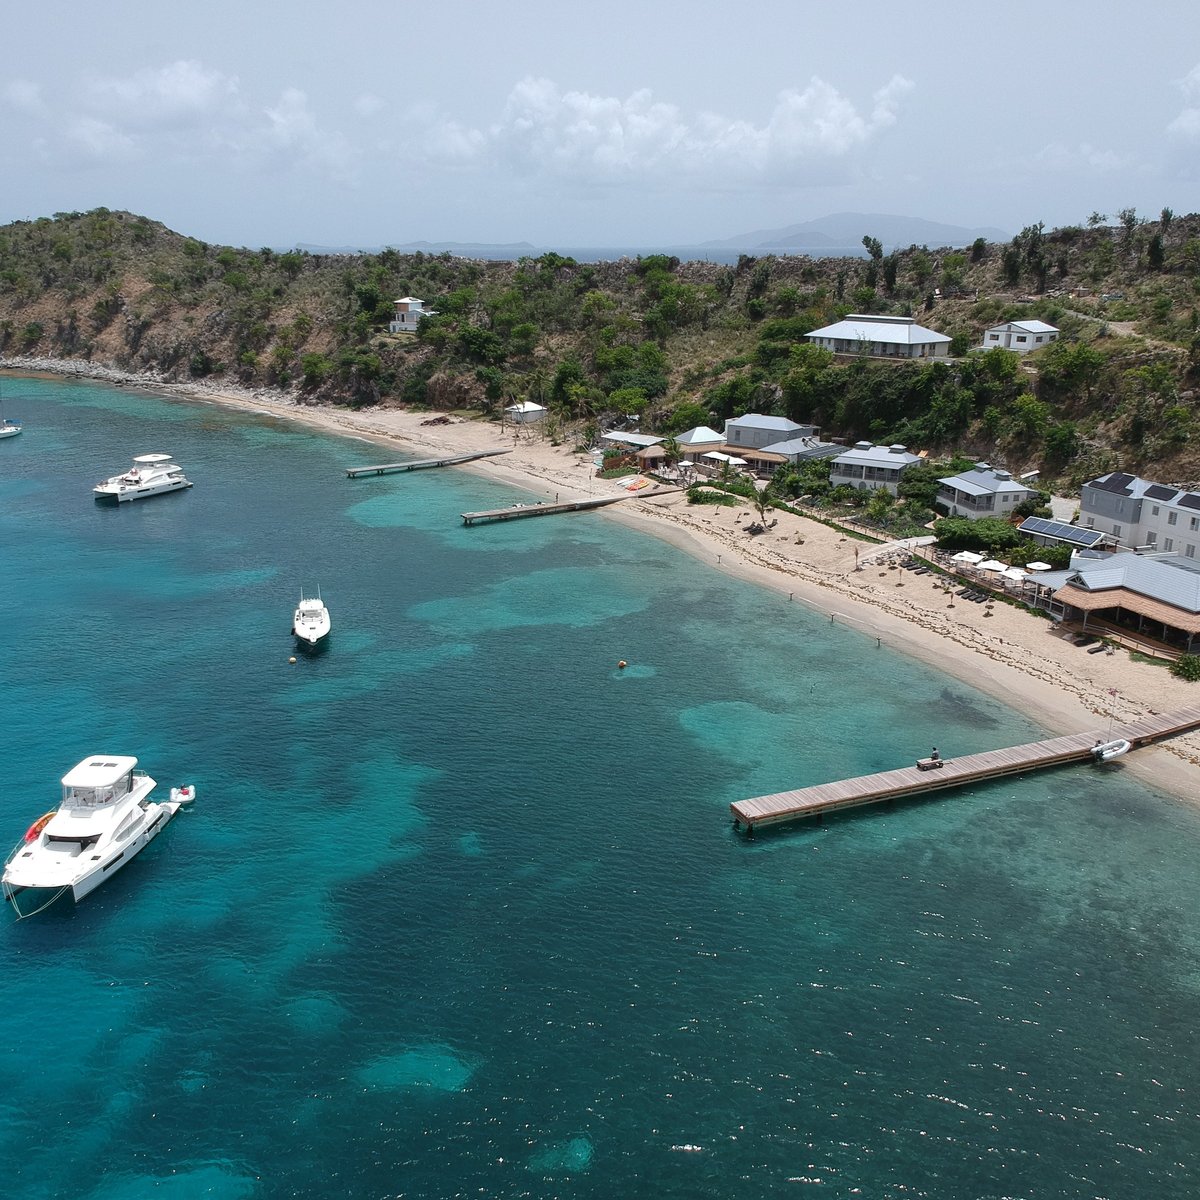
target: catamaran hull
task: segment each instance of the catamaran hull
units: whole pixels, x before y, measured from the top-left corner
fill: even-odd
[[[176,483],[152,485],[144,487],[132,487],[110,488],[102,484],[94,490],[96,503],[113,504],[147,498],[151,496],[187,489],[192,486],[191,482],[174,482]]]
[[[147,821],[127,843],[105,861],[95,863],[87,872],[72,879],[57,881],[33,879],[21,880],[19,873],[14,881],[5,876],[3,884],[4,896],[20,914],[15,897],[29,893],[45,895],[48,902],[58,894],[70,893],[74,901],[80,901],[126,865],[162,831],[181,806],[182,801],[173,800],[156,803],[157,812],[147,814]]]

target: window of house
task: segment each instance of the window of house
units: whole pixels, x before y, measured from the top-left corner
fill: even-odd
[[[1018,343],[1025,343],[1027,340],[1027,336],[1023,335],[1018,335],[1016,339]]]
[[[1173,511],[1168,514],[1168,525],[1173,526],[1177,524],[1177,520],[1178,516],[1177,512]]]
[[[1165,538],[1163,547],[1164,551],[1169,552],[1173,550],[1173,538]]]
[[[1088,517],[1086,520],[1086,527],[1090,529],[1094,529],[1094,518]]]
[[[1040,343],[1043,341],[1043,337],[1040,335],[1035,338],[1036,343]]]
[[[1114,536],[1119,538],[1122,533],[1122,528],[1120,524],[1115,524],[1113,528],[1113,532]]]
[[[1159,505],[1152,505],[1152,515],[1159,516]]]
[[[1192,544],[1185,544],[1184,551],[1185,557],[1190,559],[1195,557],[1195,546]]]
[[[999,335],[993,333],[988,335],[988,340],[993,341],[999,341]]]
[[[1147,544],[1152,547],[1156,546],[1157,542],[1157,533],[1152,531],[1147,533]]]
[[[1200,518],[1192,517],[1189,522],[1189,529],[1192,531],[1200,530]]]

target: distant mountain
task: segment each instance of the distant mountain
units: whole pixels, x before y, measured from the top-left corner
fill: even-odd
[[[386,246],[366,246],[335,247],[298,243],[295,249],[314,254],[376,254],[387,248],[403,253],[418,253],[439,254],[447,252],[459,257],[482,259],[514,260],[537,252],[537,248],[527,242],[502,244],[416,241],[402,244],[390,243]]]
[[[911,245],[963,247],[981,237],[990,242],[1008,242],[1010,235],[1001,229],[992,227],[970,228],[890,214],[869,214],[844,212],[777,229],[756,230],[721,240],[705,243],[705,247],[748,250],[799,249],[826,250],[831,247],[850,248],[861,246],[863,236],[877,237],[885,248],[906,248]]]

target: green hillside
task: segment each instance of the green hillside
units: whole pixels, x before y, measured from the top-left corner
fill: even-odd
[[[1200,360],[1200,216],[1093,218],[1087,226],[1048,231],[1032,225],[1009,244],[883,252],[868,229],[862,230],[868,258],[744,257],[734,267],[653,257],[586,265],[551,253],[511,264],[425,254],[322,255],[210,246],[136,215],[100,209],[0,227],[0,351],[5,358],[74,359],[176,381],[206,379],[294,390],[312,404],[401,405],[491,413],[518,398],[550,406],[556,428],[640,415],[643,427],[669,433],[754,410],[816,423],[829,434],[991,459],[1018,471],[1037,469],[1066,485],[1118,465],[1166,480],[1200,479],[1196,392]],[[953,337],[954,360],[931,364],[838,359],[802,341],[804,333],[851,312],[902,313]],[[1062,329],[1061,342],[1023,357],[1004,351],[968,354],[989,324],[1020,317],[1039,317]],[[418,295],[438,312],[415,335],[387,333],[394,297]]]

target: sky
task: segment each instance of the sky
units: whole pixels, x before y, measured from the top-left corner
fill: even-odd
[[[410,1],[206,0],[199,4],[0,0],[0,223],[100,207],[131,211],[208,242],[241,246],[397,246],[416,242],[530,243],[540,248],[683,246],[813,220],[834,212],[889,213],[1014,233],[1039,221],[1051,228],[1132,207],[1146,217],[1200,211],[1200,7],[1195,0],[1156,0],[1147,10],[1112,0],[1045,0],[812,3],[807,0],[612,0]]]

